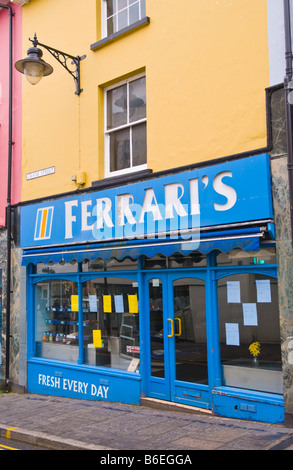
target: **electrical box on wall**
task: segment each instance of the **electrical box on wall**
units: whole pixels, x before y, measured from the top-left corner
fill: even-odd
[[[86,173],[82,171],[81,171],[77,173],[76,178],[76,183],[79,185],[84,185],[86,181]]]

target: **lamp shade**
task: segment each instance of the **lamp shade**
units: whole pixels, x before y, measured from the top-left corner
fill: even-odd
[[[28,56],[24,59],[19,60],[15,64],[15,68],[20,72],[24,74],[29,82],[33,85],[37,84],[41,79],[44,76],[50,75],[53,71],[53,67],[47,63],[41,58],[43,54],[41,50],[37,47],[33,47],[27,50]]]

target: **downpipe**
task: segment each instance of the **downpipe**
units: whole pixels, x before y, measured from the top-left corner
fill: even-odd
[[[286,73],[284,81],[286,116],[286,124],[287,150],[288,154],[287,161],[288,174],[289,194],[290,211],[291,231],[291,241],[293,245],[293,115],[292,117],[293,101],[291,105],[289,96],[293,89],[292,76],[293,73],[292,68],[292,38],[291,23],[290,0],[283,0],[284,4],[284,14],[285,36],[285,51],[286,69]]]
[[[14,13],[11,6],[0,3],[0,7],[9,11],[9,16],[9,113],[8,120],[9,118],[8,129],[8,160],[7,183],[7,197],[6,218],[7,240],[6,285],[6,356],[5,379],[5,391],[9,391],[10,371],[10,324],[11,302],[11,244],[12,240],[11,233],[11,184],[12,162],[12,148],[14,143],[12,139],[13,109],[12,107],[13,103],[13,87],[12,82],[13,60],[13,22],[12,20]]]

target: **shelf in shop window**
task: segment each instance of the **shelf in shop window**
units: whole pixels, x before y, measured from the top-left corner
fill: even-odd
[[[50,332],[50,333],[54,339],[53,340],[47,339],[46,341],[42,341],[42,342],[56,344],[64,344],[62,340],[65,336],[66,340],[78,340],[79,338],[78,334],[76,335],[71,334],[65,335],[61,333]],[[89,341],[89,336],[84,336],[83,334],[83,338],[85,341]],[[57,342],[55,337],[58,335],[59,337],[59,342],[58,340]]]
[[[73,321],[55,320],[45,320],[46,324],[58,324],[63,325],[78,326],[79,324],[79,322]],[[83,326],[87,326],[89,325],[89,321],[85,321],[84,323],[83,321]]]
[[[78,313],[78,310],[73,310],[69,308],[58,308],[50,307],[46,307],[46,311],[61,312],[71,312]],[[83,309],[84,314],[85,313],[89,313],[90,311],[90,309]]]

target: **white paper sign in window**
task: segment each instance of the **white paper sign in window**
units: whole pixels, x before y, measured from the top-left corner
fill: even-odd
[[[239,326],[238,323],[227,323],[225,324],[226,336],[226,345],[240,346]]]
[[[239,303],[241,302],[240,285],[240,281],[227,281],[227,302],[230,303]]]
[[[247,326],[258,326],[257,307],[256,303],[243,303],[242,308],[243,306],[243,317],[244,325]]]
[[[266,280],[256,280],[257,296],[257,302],[262,303],[271,303],[271,291],[270,280],[268,279]]]

